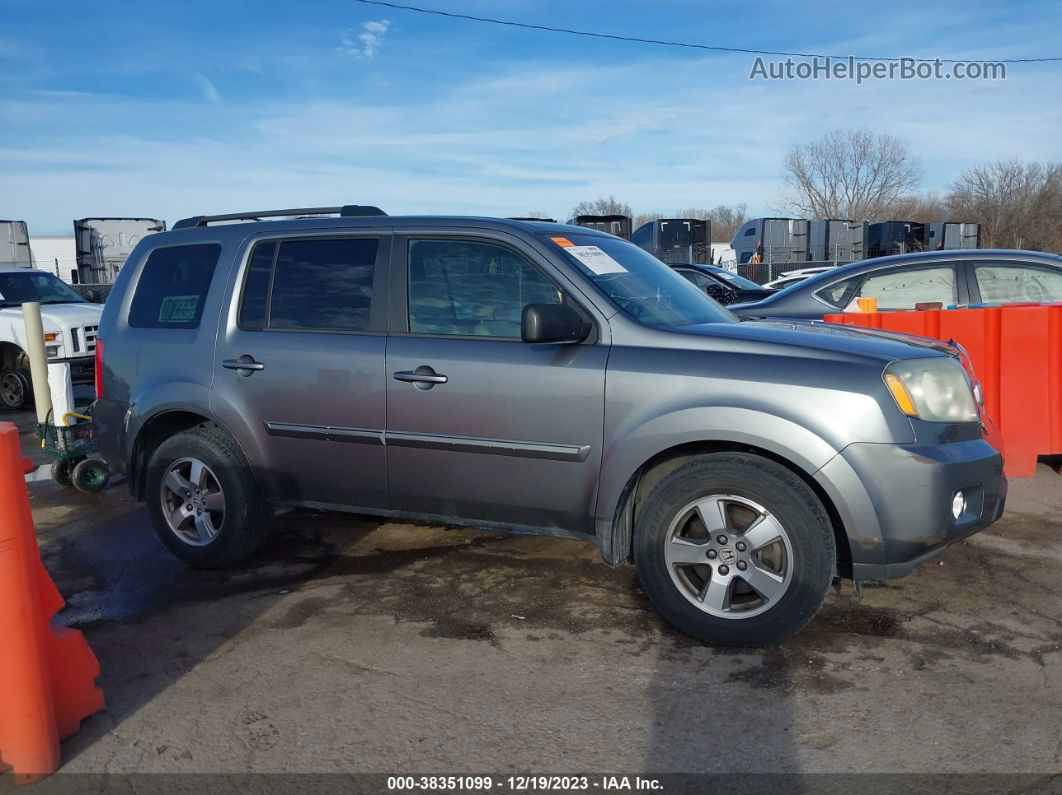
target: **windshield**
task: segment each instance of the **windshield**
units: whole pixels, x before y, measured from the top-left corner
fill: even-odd
[[[16,306],[26,302],[39,302],[43,304],[76,303],[88,303],[81,295],[54,275],[42,272],[0,272],[0,306]]]
[[[740,289],[746,289],[761,290],[765,288],[761,285],[751,280],[728,271],[722,271],[713,269],[709,272],[715,276],[726,281],[729,284]]]
[[[658,327],[677,327],[708,323],[727,323],[738,322],[737,318],[671,268],[642,249],[624,240],[570,233],[563,237],[555,236],[549,238],[580,270],[596,287],[626,314],[643,324]]]

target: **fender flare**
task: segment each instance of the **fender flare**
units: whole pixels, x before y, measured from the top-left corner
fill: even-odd
[[[155,420],[168,413],[185,412],[201,416],[223,429],[234,441],[250,464],[256,478],[261,478],[262,472],[255,464],[260,460],[261,451],[249,449],[245,443],[247,439],[253,440],[255,436],[236,433],[212,411],[209,400],[211,390],[204,384],[182,381],[156,385],[136,396],[130,403],[123,426],[122,454],[126,462],[133,463],[138,441],[144,429]],[[260,483],[269,494],[272,483]]]
[[[595,513],[595,525],[598,543],[607,561],[614,564],[629,553],[629,538],[613,538],[620,530],[619,513],[640,470],[656,456],[683,445],[721,443],[762,449],[800,469],[809,479],[840,452],[839,448],[805,427],[783,417],[757,410],[733,406],[683,408],[656,417],[633,428],[630,433],[613,442],[605,452]]]

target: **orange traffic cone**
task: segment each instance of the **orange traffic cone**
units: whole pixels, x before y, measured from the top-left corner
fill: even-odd
[[[0,423],[0,771],[10,766],[18,779],[34,778],[54,772],[60,763],[59,741],[79,731],[80,721],[103,707],[103,693],[93,684],[100,667],[80,632],[51,624],[51,619],[64,602],[41,563],[24,478],[26,463],[21,456],[17,429],[12,423]]]

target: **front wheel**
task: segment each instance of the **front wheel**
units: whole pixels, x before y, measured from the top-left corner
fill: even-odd
[[[30,401],[32,394],[29,375],[23,368],[3,370],[0,374],[0,402],[6,409],[17,410],[24,408]]]
[[[157,535],[172,553],[187,564],[197,567],[210,568],[236,564],[250,556],[265,539],[269,511],[262,500],[250,467],[236,444],[219,428],[211,424],[204,424],[169,438],[159,446],[149,460],[146,479],[148,507]]]
[[[779,643],[799,631],[819,610],[834,574],[836,552],[832,530],[823,506],[812,490],[790,470],[768,459],[746,453],[723,453],[700,456],[670,473],[652,491],[636,517],[634,551],[639,578],[655,606],[677,629],[708,643],[725,646],[759,646]]]

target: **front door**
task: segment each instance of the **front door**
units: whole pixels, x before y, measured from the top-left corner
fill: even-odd
[[[383,440],[385,401],[385,286],[390,237],[380,232],[355,236],[313,236],[255,241],[233,289],[239,298],[219,337],[211,399],[213,411],[227,426],[241,428],[250,438],[257,467],[263,470],[283,502],[382,509],[389,507]]]
[[[586,342],[574,345],[527,345],[520,340],[521,314],[526,303],[569,303],[585,313],[548,273],[548,267],[517,246],[500,240],[440,236],[420,238],[395,238],[394,266],[404,277],[393,280],[391,293],[405,296],[403,316],[394,317],[387,353],[387,467],[393,506],[412,513],[523,526],[592,532],[589,517],[600,469],[607,342],[597,329]]]

